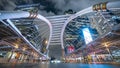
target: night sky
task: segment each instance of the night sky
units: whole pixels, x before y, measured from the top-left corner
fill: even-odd
[[[39,9],[39,13],[42,15],[46,16],[50,15],[48,16],[53,15],[58,15],[62,14],[66,11],[70,9],[71,9],[75,12],[79,11],[83,9],[93,5],[94,4],[101,2],[112,1],[120,1],[118,0],[0,0],[0,10],[5,10],[9,11],[14,10],[17,6],[21,5],[32,4],[40,3],[40,7],[41,6],[45,8]]]

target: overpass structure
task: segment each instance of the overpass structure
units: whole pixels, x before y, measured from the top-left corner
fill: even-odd
[[[61,45],[61,32],[63,28],[63,26],[65,22],[71,15],[72,14],[67,14],[69,15],[61,15],[55,16],[45,17],[51,22],[52,28],[52,32],[51,39],[49,47],[46,48],[49,50],[49,54],[50,56],[59,57],[60,59],[59,55],[60,57],[62,55],[62,51],[61,50],[63,49]]]
[[[37,50],[37,47],[33,46],[35,44],[31,44],[29,40],[28,41],[27,37],[23,36],[23,35],[20,31],[11,20],[11,19],[15,19],[20,18],[18,19],[28,18],[32,20],[34,18],[40,19],[40,21],[42,21],[46,23],[49,28],[49,31],[44,33],[46,33],[49,34],[48,41],[46,48],[47,51],[45,52],[49,53],[50,58],[52,56],[57,57],[58,57],[63,55],[64,57],[64,40],[63,42],[64,38],[63,37],[65,29],[68,23],[79,16],[80,16],[91,13],[101,12],[105,12],[111,10],[118,10],[120,7],[119,8],[120,1],[116,2],[109,2],[97,4],[95,5],[80,11],[74,14],[63,15],[53,16],[45,17],[39,14],[30,12],[16,11],[14,11],[10,12],[12,11],[7,12],[3,11],[4,12],[0,12],[0,20],[2,24],[3,22],[3,24],[13,30],[11,31],[14,33],[15,33],[18,38],[22,41],[24,41],[24,45],[27,44],[27,48],[25,48],[26,52],[28,48],[29,52],[31,49],[33,53],[32,55],[36,54],[35,55],[35,57],[39,58],[40,56],[44,56],[48,58],[47,54],[43,54],[39,51],[39,47]],[[15,47],[19,50],[17,45],[17,48],[13,41],[11,42],[9,42],[9,44],[5,44],[5,45],[9,45],[10,44],[14,47]],[[1,40],[1,45],[5,43],[5,42],[8,43],[8,42],[4,40]],[[22,49],[22,47],[23,46],[19,45],[20,49]],[[22,43],[21,41],[20,45]],[[22,50],[23,52],[25,51],[23,50]],[[41,25],[43,24],[38,24]],[[34,57],[33,55],[32,57]]]

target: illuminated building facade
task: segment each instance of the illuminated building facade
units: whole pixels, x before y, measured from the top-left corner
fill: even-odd
[[[1,40],[0,45],[1,43],[1,51],[2,53],[0,54],[2,57],[5,53],[4,54],[4,49],[9,54],[5,54],[9,57],[8,58],[7,60],[11,61],[11,59],[15,59],[17,61],[16,59],[24,59],[21,61],[25,62],[26,61],[30,61],[31,58],[33,62],[34,58],[46,57],[49,59],[48,54],[49,52],[49,56],[59,57],[60,56],[70,47],[69,52],[69,54],[75,55],[76,58],[76,52],[84,57],[81,58],[84,58],[86,61],[86,58],[90,56],[90,59],[94,55],[102,56],[104,55],[111,56],[112,54],[116,54],[116,55],[120,53],[116,53],[116,51],[120,51],[111,46],[119,47],[119,38],[120,40],[119,32],[120,34],[119,27],[120,16],[119,13],[119,9],[112,9],[115,8],[119,8],[119,6],[113,5],[111,4],[116,4],[120,3],[120,2],[109,2],[107,3],[102,3],[89,7],[74,14],[62,15],[46,17],[44,17],[41,15],[36,13],[19,11],[4,12],[0,12],[1,25],[0,28],[1,33],[0,34]],[[89,38],[86,39],[86,35],[87,36],[84,31],[86,27],[89,28],[89,32],[88,29],[86,30],[89,37]],[[45,38],[48,41],[44,41]],[[65,56],[67,56],[63,54],[63,58]],[[88,42],[84,41],[87,40],[88,40]],[[91,15],[86,15],[89,14]],[[45,44],[46,46],[43,45]],[[63,52],[60,51],[62,50]],[[91,39],[90,37],[91,35]],[[109,44],[109,48],[108,46]],[[42,49],[43,47],[43,51]],[[41,52],[42,50],[42,54]]]

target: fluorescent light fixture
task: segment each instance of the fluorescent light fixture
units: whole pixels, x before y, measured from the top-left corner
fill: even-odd
[[[83,28],[85,29],[82,29],[85,41],[86,44],[91,43],[89,42],[93,41],[89,30],[88,28]]]

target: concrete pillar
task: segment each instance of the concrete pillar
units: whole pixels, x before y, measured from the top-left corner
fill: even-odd
[[[62,50],[62,58],[64,58],[65,54],[65,52],[63,48]]]

